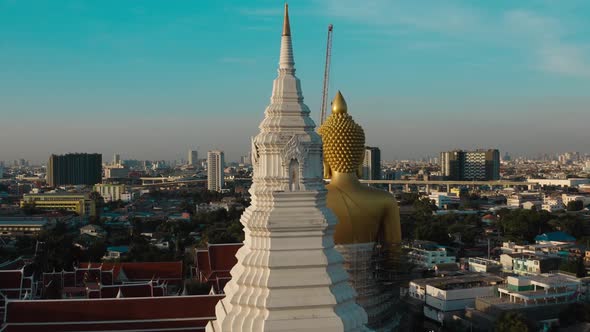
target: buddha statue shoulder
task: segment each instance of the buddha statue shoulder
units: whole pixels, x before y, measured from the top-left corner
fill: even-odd
[[[380,242],[384,244],[397,244],[401,242],[401,231],[398,205],[393,195],[388,192],[367,186],[360,183],[359,176],[361,172],[365,149],[365,135],[361,126],[356,123],[348,113],[347,106],[342,94],[338,92],[332,103],[332,113],[320,127],[319,132],[323,141],[324,165],[324,178],[329,179],[327,201],[327,205],[335,214],[339,221],[335,229],[334,241],[338,245]]]

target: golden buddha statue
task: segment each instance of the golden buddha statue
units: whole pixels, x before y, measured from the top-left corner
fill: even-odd
[[[320,128],[319,132],[323,141],[324,165],[324,178],[331,179],[328,185],[327,206],[336,214],[339,222],[336,227],[334,239],[336,244],[345,244],[379,242],[383,244],[399,244],[401,240],[401,231],[398,205],[395,199],[390,193],[361,184],[359,180],[365,151],[365,136],[362,127],[354,122],[352,118],[347,112],[347,105],[339,90],[332,103],[332,113]]]
[[[334,236],[335,248],[343,255],[345,267],[350,276],[350,281],[357,294],[356,302],[363,307],[368,315],[368,327],[376,331],[391,331],[399,321],[399,317],[394,308],[396,300],[391,284],[387,285],[387,276],[389,271],[393,270],[397,250],[401,241],[401,230],[398,204],[393,196],[387,192],[361,184],[359,180],[365,151],[365,136],[362,127],[356,123],[347,112],[347,106],[342,94],[338,92],[332,103],[332,112],[319,129],[323,142],[324,164],[324,178],[329,179],[327,199],[327,205],[338,218]]]

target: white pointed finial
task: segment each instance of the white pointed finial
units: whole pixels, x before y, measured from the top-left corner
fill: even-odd
[[[282,35],[280,55],[279,65],[279,69],[285,69],[294,71],[294,60],[292,47],[291,34],[290,24],[288,12],[288,4],[285,4],[285,10]]]

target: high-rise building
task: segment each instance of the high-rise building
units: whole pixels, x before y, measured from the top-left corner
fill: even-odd
[[[103,170],[104,172],[104,178],[107,179],[123,178],[127,178],[129,175],[130,170],[127,167],[120,164],[116,164],[118,165],[106,166],[105,166]]]
[[[463,176],[462,175],[462,167],[464,156],[463,151],[455,150],[456,151],[441,152],[440,160],[441,170],[441,175],[450,180],[461,180]]]
[[[250,154],[246,154],[248,155],[241,156],[240,159],[240,163],[246,165],[250,165],[251,163],[251,159]]]
[[[376,147],[372,147],[366,146],[365,151],[363,162],[362,173],[362,178],[366,180],[381,180],[381,162],[380,149]]]
[[[113,157],[113,165],[120,165],[121,163],[120,154],[115,153]]]
[[[218,150],[208,151],[208,159],[207,157],[208,164],[207,168],[208,184],[208,190],[213,191],[220,191],[224,186],[224,152]]]
[[[252,202],[242,216],[241,221],[245,228],[245,242],[236,254],[237,262],[232,271],[232,278],[224,288],[225,298],[218,302],[215,311],[216,319],[208,324],[206,332],[295,331],[366,331],[367,314],[355,301],[355,293],[348,281],[348,275],[344,269],[341,256],[334,247],[334,228],[337,222],[335,215],[326,208],[326,191],[322,176],[322,142],[314,127],[309,108],[304,104],[300,81],[296,78],[288,16],[285,12],[278,75],[274,82],[272,96],[258,135],[252,141],[253,183],[250,190]]]
[[[441,153],[440,162],[441,160],[441,173],[446,179],[451,180],[500,180],[499,170],[500,166],[500,155],[498,149],[489,149],[487,150],[466,151],[458,150],[450,151]]]
[[[93,185],[101,182],[102,176],[102,154],[72,153],[64,155],[51,155],[48,163],[47,178],[48,185],[52,187],[63,185]]]
[[[189,150],[188,153],[188,165],[195,166],[197,166],[198,160],[198,151],[194,150]]]

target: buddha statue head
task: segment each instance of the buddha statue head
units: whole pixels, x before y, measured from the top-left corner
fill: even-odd
[[[360,178],[365,148],[365,135],[361,126],[357,124],[347,112],[347,104],[339,90],[332,103],[332,113],[320,127],[319,132],[323,141],[324,165],[324,178],[331,178],[333,172],[344,173],[355,173]]]

